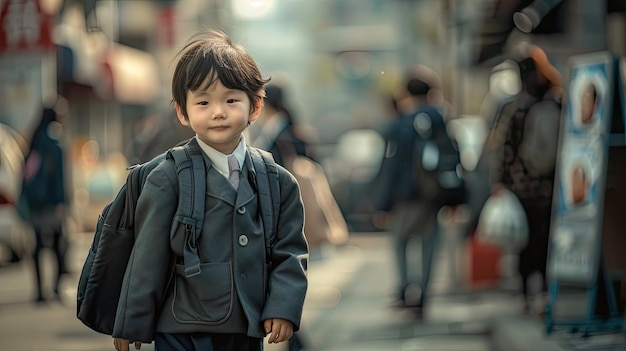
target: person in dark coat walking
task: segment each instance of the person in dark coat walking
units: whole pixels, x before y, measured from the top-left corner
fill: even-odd
[[[519,254],[518,270],[521,278],[524,310],[529,313],[531,306],[528,285],[529,277],[535,272],[540,274],[542,282],[541,289],[545,299],[547,288],[546,274],[555,170],[561,111],[562,79],[560,73],[551,65],[542,49],[533,45],[521,45],[515,50],[516,61],[519,66],[522,89],[509,108],[505,109],[495,122],[494,126],[485,144],[483,159],[488,165],[492,187],[491,194],[497,194],[500,188],[504,187],[515,194],[523,207],[528,223],[529,237],[526,245]],[[546,145],[542,143],[535,143],[542,146],[542,150],[529,150],[532,143],[526,142],[540,135],[548,135],[543,139],[551,141]],[[539,128],[528,122],[532,118],[554,121]],[[544,165],[541,171],[535,169],[534,163]]]
[[[64,222],[68,200],[66,188],[65,155],[63,144],[63,126],[56,111],[52,108],[44,108],[39,122],[30,140],[30,145],[25,162],[22,193],[28,197],[30,223],[33,227],[35,235],[35,248],[33,252],[33,261],[35,276],[36,302],[41,303],[46,301],[46,295],[43,290],[43,262],[41,258],[41,253],[44,248],[48,247],[52,248],[57,266],[53,287],[55,298],[60,299],[60,286],[62,274],[67,273],[65,258],[68,242],[64,232]]]
[[[382,133],[387,143],[385,155],[379,172],[373,182],[373,201],[377,209],[388,214],[388,227],[394,238],[394,253],[397,281],[394,291],[394,306],[411,309],[421,319],[427,303],[427,298],[433,263],[439,240],[437,214],[441,207],[420,194],[409,166],[417,159],[414,154],[414,122],[417,115],[422,112],[439,110],[433,97],[439,94],[439,80],[437,74],[428,67],[419,64],[414,70],[408,73],[404,88],[393,102],[397,116]],[[421,278],[418,283],[410,280],[410,270],[408,257],[412,253],[406,252],[412,239],[418,239],[421,243],[421,257],[422,263]],[[445,132],[445,120],[433,118],[431,127],[437,134]],[[432,117],[442,115],[432,113]]]

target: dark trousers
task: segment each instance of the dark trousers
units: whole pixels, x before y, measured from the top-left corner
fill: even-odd
[[[155,351],[262,351],[263,347],[263,339],[259,338],[250,337],[244,334],[220,334],[198,333],[187,333],[175,334],[157,333],[155,339]]]
[[[395,235],[394,251],[398,278],[397,293],[397,298],[414,307],[424,307],[427,297],[427,293],[430,280],[433,263],[438,242],[438,238],[437,211],[426,202],[416,201],[399,204],[394,210],[390,225],[390,229]],[[414,300],[405,294],[407,289],[412,282],[409,282],[409,273],[407,248],[411,239],[419,239],[421,242],[421,255],[422,263],[421,280],[419,284],[421,292],[420,293],[419,301],[407,301],[407,299]]]
[[[551,212],[551,208],[550,204],[535,204],[521,201],[527,217],[529,230],[529,237],[527,245],[520,251],[518,268],[522,282],[522,293],[524,298],[528,299],[528,279],[532,273],[537,272],[541,275],[542,283],[542,293],[547,291],[546,271],[550,230]]]
[[[60,281],[63,273],[66,272],[65,261],[65,244],[62,229],[39,228],[35,228],[35,235],[36,241],[35,248],[33,252],[33,262],[35,270],[36,294],[38,300],[44,300],[42,277],[42,263],[40,259],[42,250],[47,246],[51,247],[54,253],[56,260],[57,269],[53,287],[55,295],[59,296],[59,291]],[[52,243],[46,243],[46,238],[51,239]]]

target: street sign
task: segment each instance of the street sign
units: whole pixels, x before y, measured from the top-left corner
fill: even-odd
[[[49,16],[41,11],[41,6],[38,0],[4,0],[0,12],[0,54],[10,52],[16,52],[21,53],[35,51],[44,51],[53,49],[53,44],[51,38],[51,26]]]

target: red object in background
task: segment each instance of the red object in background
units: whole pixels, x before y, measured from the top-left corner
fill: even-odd
[[[0,52],[25,52],[41,50],[52,50],[54,47],[51,37],[51,21],[50,17],[42,12],[39,0],[4,0],[0,12]]]
[[[14,203],[8,198],[4,195],[5,194],[0,193],[0,206],[3,205],[11,205]]]
[[[159,16],[158,37],[160,44],[166,47],[171,47],[175,42],[175,10],[173,5],[169,5],[163,7],[160,12]]]
[[[471,236],[469,242],[469,282],[471,287],[487,287],[495,285],[499,283],[501,278],[500,268],[500,264],[502,253],[499,247],[488,243],[481,242],[477,237],[475,231]]]

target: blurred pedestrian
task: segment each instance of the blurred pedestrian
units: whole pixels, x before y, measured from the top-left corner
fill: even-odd
[[[290,171],[296,178],[299,184],[307,218],[305,222],[305,234],[310,247],[317,248],[325,244],[337,245],[344,244],[349,236],[348,226],[333,194],[323,168],[315,161],[311,151],[310,133],[305,133],[303,127],[295,117],[287,102],[285,86],[278,84],[268,84],[264,106],[258,120],[249,128],[251,145],[271,152],[276,162]]]
[[[424,164],[423,154],[416,151],[416,145],[424,146],[427,141],[440,139],[447,140],[447,134],[443,117],[440,110],[441,103],[438,77],[432,69],[421,65],[409,74],[404,88],[392,103],[397,112],[397,117],[389,126],[384,136],[387,141],[386,155],[382,162],[380,171],[375,180],[377,193],[374,202],[379,210],[390,212],[388,226],[395,240],[394,244],[397,274],[397,284],[395,290],[395,305],[410,308],[421,316],[425,306],[434,256],[438,242],[438,231],[437,214],[442,207],[437,184],[430,188],[436,193],[424,194],[422,185],[427,183],[426,174],[420,174],[420,179],[413,171]],[[421,241],[422,274],[418,285],[410,282],[407,255],[408,241],[418,237]],[[429,130],[421,136],[417,130],[422,127]],[[421,121],[425,117],[429,121]]]
[[[53,287],[53,293],[57,299],[61,299],[60,290],[61,276],[67,272],[66,255],[68,242],[64,225],[68,202],[66,186],[64,135],[62,122],[58,113],[52,108],[43,108],[42,116],[31,138],[28,152],[26,156],[22,188],[22,197],[26,199],[28,209],[28,220],[33,227],[35,235],[35,247],[33,253],[33,261],[35,277],[36,302],[41,303],[46,301],[46,295],[43,290],[43,271],[44,262],[41,255],[43,248],[52,248],[56,262],[56,272]]]
[[[251,145],[271,152],[276,162],[284,167],[291,168],[290,164],[295,156],[306,156],[312,158],[310,154],[310,147],[302,134],[302,130],[286,101],[285,93],[285,89],[277,84],[268,84],[266,88],[266,94],[264,106],[260,117],[250,131]]]
[[[524,209],[528,223],[529,233],[529,240],[519,254],[518,270],[521,278],[521,290],[524,301],[524,309],[527,313],[531,308],[528,286],[530,275],[536,272],[541,275],[543,299],[547,290],[546,273],[552,202],[561,113],[562,80],[558,71],[550,64],[544,51],[538,46],[523,44],[513,52],[519,67],[522,88],[511,107],[503,110],[497,119],[485,145],[484,158],[489,165],[492,194],[496,195],[501,187],[506,187],[518,197]]]
[[[285,89],[281,84],[270,84],[265,87],[266,92],[265,101],[260,116],[248,130],[251,141],[251,145],[271,152],[276,162],[290,171],[296,178],[300,186],[302,198],[307,220],[305,222],[304,232],[311,249],[316,248],[325,243],[343,243],[348,238],[348,228],[331,191],[322,168],[314,161],[310,145],[286,100]],[[296,351],[306,349],[307,342],[301,331],[294,334],[289,343],[289,351]]]
[[[282,343],[291,339],[292,334],[299,329],[307,286],[306,267],[308,248],[303,232],[304,214],[298,185],[291,174],[282,167],[276,167],[281,196],[275,237],[265,232],[260,216],[266,204],[255,200],[258,191],[270,191],[261,184],[257,190],[250,149],[242,133],[260,114],[267,79],[263,78],[255,61],[241,45],[235,43],[222,31],[205,31],[193,36],[179,53],[172,81],[173,102],[180,123],[193,129],[196,135],[189,141],[202,151],[207,173],[206,216],[200,234],[194,241],[183,224],[172,229],[173,218],[176,214],[178,192],[175,166],[171,159],[162,162],[150,173],[137,203],[135,229],[136,240],[124,279],[113,331],[115,350],[128,351],[132,341],[138,349],[142,343],[155,342],[155,350],[222,350],[261,351],[265,336],[269,343]],[[202,269],[197,273],[182,272],[188,256],[196,257]]]

